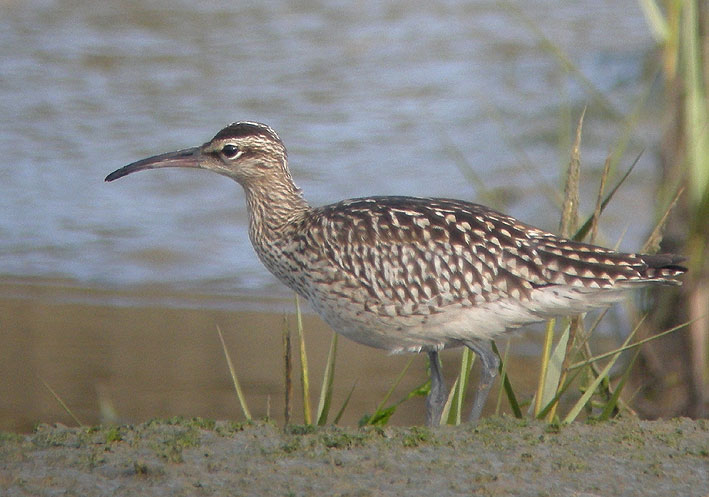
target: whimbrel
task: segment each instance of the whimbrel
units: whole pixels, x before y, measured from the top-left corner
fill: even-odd
[[[449,199],[382,196],[351,199],[321,207],[310,207],[292,179],[283,142],[269,126],[252,122],[236,122],[224,128],[203,145],[139,160],[107,175],[108,182],[140,170],[167,167],[199,168],[216,172],[239,182],[245,191],[249,215],[249,235],[257,255],[270,272],[305,299],[333,330],[355,341],[394,353],[427,351],[431,368],[431,388],[426,403],[426,420],[429,425],[438,425],[447,395],[437,353],[446,347],[467,346],[481,359],[481,376],[469,417],[477,421],[498,370],[498,360],[487,345],[490,339],[506,331],[554,316],[580,313],[618,301],[626,290],[654,284],[681,285],[678,277],[687,270],[679,264],[683,258],[670,254],[628,254],[565,239],[478,204]]]

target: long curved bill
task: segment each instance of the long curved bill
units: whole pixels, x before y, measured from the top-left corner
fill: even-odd
[[[196,168],[200,167],[201,151],[201,147],[190,148],[158,155],[134,162],[119,169],[109,174],[104,180],[108,182],[112,181],[132,173],[143,170],[167,167],[173,167]]]

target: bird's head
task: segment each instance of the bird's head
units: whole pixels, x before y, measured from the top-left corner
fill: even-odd
[[[127,165],[109,174],[104,180],[111,181],[141,170],[168,167],[199,168],[215,172],[231,178],[248,188],[264,181],[280,181],[292,182],[287,166],[287,156],[285,147],[276,133],[267,125],[251,122],[238,122],[229,125],[220,131],[208,142],[199,146],[153,156]]]

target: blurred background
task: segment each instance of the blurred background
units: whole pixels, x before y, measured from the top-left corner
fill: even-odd
[[[585,215],[593,211],[600,173],[608,153],[614,151],[612,174],[617,179],[642,151],[638,166],[602,217],[600,243],[630,251],[639,249],[667,202],[656,193],[663,174],[661,146],[669,120],[656,35],[636,0],[523,1],[283,1],[248,2],[0,0],[0,321],[0,430],[28,430],[37,422],[74,423],[47,388],[51,387],[83,422],[136,421],[179,414],[239,419],[241,415],[215,329],[222,328],[254,415],[282,418],[283,398],[281,330],[293,320],[293,295],[260,265],[248,240],[246,207],[241,187],[225,178],[200,171],[165,170],[142,173],[108,185],[102,179],[112,170],[149,155],[202,144],[232,120],[261,121],[275,128],[287,147],[294,179],[314,206],[371,194],[442,196],[482,202],[550,231],[558,229],[560,193],[575,127],[584,106],[581,209]],[[343,422],[349,425],[374,408],[407,360],[342,341],[336,375],[336,404],[358,383]],[[304,323],[315,379],[321,372],[331,333],[310,314]],[[514,343],[523,377],[528,355],[533,366],[537,340],[524,334]],[[417,359],[400,388],[402,394],[426,379],[424,357]],[[422,422],[421,399],[392,418],[395,423]],[[627,321],[621,312],[613,320],[620,332],[627,332]]]

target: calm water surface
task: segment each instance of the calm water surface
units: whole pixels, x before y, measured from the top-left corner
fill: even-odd
[[[0,276],[66,277],[87,285],[114,286],[148,284],[233,293],[288,294],[258,263],[247,238],[245,202],[239,186],[224,178],[198,171],[155,171],[105,185],[106,173],[147,155],[204,143],[227,122],[258,119],[276,128],[289,149],[294,178],[314,205],[370,194],[441,196],[486,201],[478,185],[466,180],[455,162],[460,153],[487,188],[504,191],[498,206],[532,223],[554,229],[558,212],[538,183],[559,184],[559,166],[567,161],[559,139],[569,131],[568,111],[576,118],[584,104],[590,104],[585,130],[583,157],[589,171],[598,167],[622,130],[621,121],[604,110],[542,45],[524,19],[534,24],[573,61],[619,115],[627,114],[649,85],[643,71],[652,42],[636,1],[525,2],[521,13],[490,1],[307,2],[296,7],[292,2],[105,2],[6,0],[0,3],[0,148]],[[642,211],[653,211],[644,176],[654,177],[653,155],[648,152],[623,202]],[[653,127],[641,125],[632,136],[627,158],[654,144]],[[627,226],[617,211],[610,212],[605,226],[612,244]],[[628,249],[636,245],[645,227],[637,224],[627,238]],[[595,183],[588,181],[586,204],[590,209]]]
[[[272,297],[290,299],[291,294],[259,265],[248,240],[244,197],[240,187],[225,178],[200,171],[170,170],[144,172],[107,185],[102,179],[112,170],[145,156],[204,143],[223,126],[235,120],[262,120],[277,130],[288,148],[294,177],[313,205],[373,194],[440,196],[482,201],[549,230],[557,227],[558,207],[543,187],[559,190],[561,168],[568,160],[568,137],[583,106],[588,104],[582,153],[585,168],[582,208],[593,209],[597,175],[607,153],[624,133],[623,120],[649,92],[653,82],[652,41],[636,0],[516,1],[521,11],[494,1],[290,2],[282,0],[251,2],[0,0],[0,351],[0,428],[27,429],[37,420],[67,419],[38,378],[48,381],[87,423],[108,419],[98,409],[112,401],[122,420],[185,413],[231,418],[237,410],[214,330],[218,323],[232,341],[248,395],[258,398],[255,414],[275,413],[280,382],[280,315],[266,318],[234,314],[189,314],[275,309]],[[624,235],[622,248],[637,249],[648,230],[654,208],[653,187],[659,111],[650,102],[639,115],[623,157],[623,169],[645,148],[638,172],[604,217],[603,235],[610,246]],[[373,365],[383,354],[348,343],[338,393],[342,397],[358,377],[375,395],[353,409],[349,422],[380,401],[403,362],[383,358],[394,370],[386,372]],[[564,52],[580,73],[568,72],[538,33]],[[406,380],[408,387],[424,381],[423,359],[417,358],[416,374]],[[321,367],[329,334],[317,342]],[[416,422],[423,415],[415,414],[398,422]],[[602,102],[587,89],[591,86],[604,96]]]

